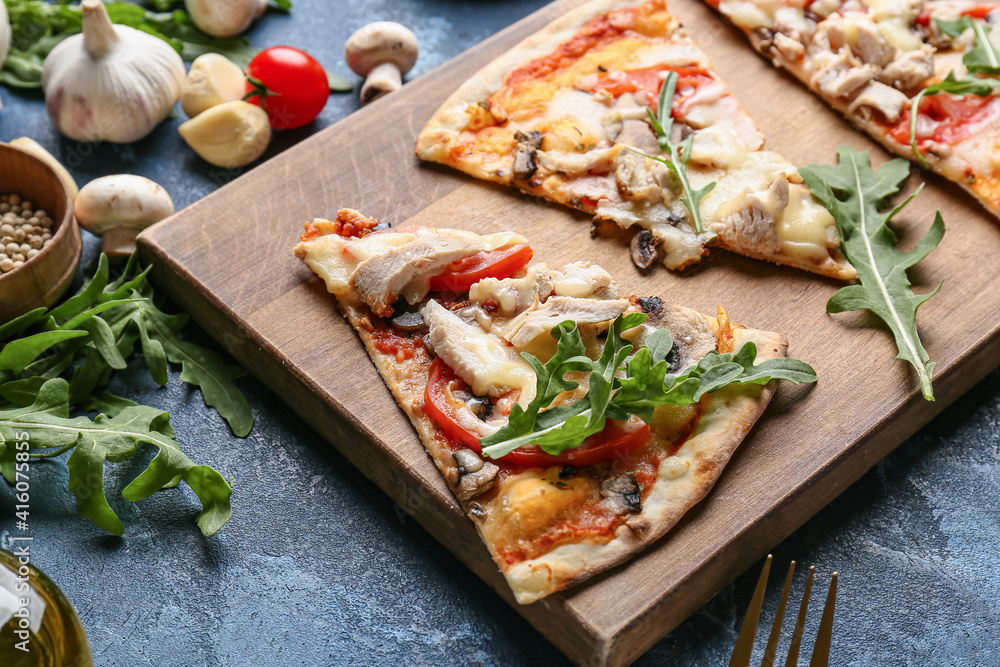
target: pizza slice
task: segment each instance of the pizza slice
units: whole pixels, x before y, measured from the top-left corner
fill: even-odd
[[[776,380],[816,381],[811,367],[785,356],[785,336],[732,324],[721,307],[715,318],[650,297],[622,296],[614,279],[602,267],[583,261],[557,268],[534,262],[528,240],[512,232],[483,235],[452,229],[392,228],[351,210],[341,210],[335,220],[310,222],[294,252],[323,280],[359,336],[388,387],[417,430],[422,443],[475,526],[520,603],[530,603],[624,561],[660,537],[709,492],[733,453],[770,401]]]
[[[1000,99],[995,94],[1000,84],[1000,53],[994,44],[1000,43],[1000,5],[965,0],[789,0],[778,3],[767,0],[705,0],[745,32],[754,48],[780,68],[786,69],[840,113],[895,154],[919,162],[965,189],[994,214],[1000,214]]]
[[[633,261],[645,270],[658,258],[670,269],[680,269],[700,260],[709,245],[842,279],[857,277],[842,253],[834,218],[811,196],[794,166],[777,153],[764,149],[764,137],[718,76],[707,58],[661,0],[594,0],[560,18],[484,68],[448,98],[420,134],[415,149],[420,159],[447,164],[478,178],[503,183],[595,216],[595,230],[630,230]]]

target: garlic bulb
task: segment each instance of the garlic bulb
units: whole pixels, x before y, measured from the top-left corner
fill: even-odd
[[[168,115],[179,98],[185,75],[184,63],[174,49],[162,40],[127,26],[113,25],[101,0],[84,0],[81,4],[83,33],[66,39],[53,49],[44,63],[42,82],[50,118],[60,132],[70,138],[83,141],[133,142],[145,137]]]
[[[264,13],[268,5],[268,0],[185,0],[185,7],[196,27],[206,34],[216,37],[229,37],[241,34],[250,26],[253,21]]]

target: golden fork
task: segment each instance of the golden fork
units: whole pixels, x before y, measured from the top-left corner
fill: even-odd
[[[769,554],[760,575],[750,606],[745,617],[728,667],[749,667],[772,558]],[[834,571],[831,581],[820,624],[809,665],[813,667],[827,667],[829,659],[838,575]],[[795,567],[795,561],[791,561],[775,617],[760,667],[773,667]],[[798,659],[815,568],[810,568],[784,667],[797,667]]]

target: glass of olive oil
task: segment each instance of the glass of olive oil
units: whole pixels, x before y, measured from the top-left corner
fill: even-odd
[[[92,667],[93,663],[89,644],[77,614],[67,599],[49,578],[32,565],[19,563],[19,557],[0,548],[0,663],[6,667]]]

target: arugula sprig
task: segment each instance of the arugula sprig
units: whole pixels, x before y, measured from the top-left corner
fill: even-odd
[[[931,292],[920,295],[913,294],[906,271],[921,260],[940,243],[946,229],[939,210],[929,230],[912,251],[904,252],[897,248],[897,237],[887,223],[919,193],[919,189],[890,211],[891,199],[899,193],[909,173],[908,163],[901,159],[891,160],[878,170],[872,169],[868,154],[843,146],[838,149],[838,165],[811,165],[800,168],[800,173],[810,190],[834,216],[846,255],[857,271],[860,284],[844,287],[834,294],[827,303],[827,312],[834,313],[865,309],[880,317],[893,331],[900,358],[910,362],[916,371],[925,400],[934,400],[931,376],[934,365],[918,337],[916,315],[918,307],[939,291],[944,280]]]
[[[597,361],[587,358],[576,322],[561,322],[550,334],[559,341],[555,355],[545,365],[526,351],[521,355],[536,370],[537,393],[526,409],[514,405],[507,424],[494,434],[481,440],[484,454],[492,458],[500,458],[520,447],[532,444],[553,455],[581,445],[586,438],[603,430],[607,419],[624,420],[635,414],[649,424],[658,405],[688,405],[698,401],[706,394],[732,384],[764,384],[773,379],[785,379],[795,384],[816,382],[815,370],[800,360],[782,357],[765,361],[755,367],[756,347],[749,341],[735,354],[711,352],[679,375],[669,374],[667,358],[673,346],[670,331],[660,328],[638,349],[621,334],[643,323],[648,317],[640,312],[617,317],[611,322],[604,350]],[[586,395],[569,405],[551,406],[561,392],[576,389],[580,384],[563,376],[572,371],[589,371],[589,387]]]
[[[670,139],[673,124],[672,109],[678,77],[676,71],[670,71],[660,88],[657,113],[647,108],[647,112],[661,150],[670,156],[669,160],[655,156],[651,156],[631,148],[629,150],[665,165],[678,179],[682,187],[683,194],[681,200],[690,212],[693,226],[698,235],[706,232],[701,219],[700,204],[704,197],[715,187],[716,183],[712,182],[695,191],[691,185],[687,175],[687,166],[690,160],[694,135],[690,135],[680,143],[675,143]]]
[[[949,72],[945,79],[922,90],[915,96],[911,104],[910,127],[910,143],[912,151],[924,168],[929,166],[917,145],[916,136],[920,102],[926,96],[945,92],[960,96],[973,95],[984,97],[988,96],[1000,87],[1000,80],[985,78],[980,78],[973,74],[968,74],[961,79],[956,79],[953,72]]]
[[[160,451],[147,470],[122,492],[127,501],[141,500],[160,488],[186,481],[200,498],[205,509],[197,522],[206,536],[215,532],[228,520],[230,487],[218,472],[206,466],[197,466],[181,453],[165,412],[121,398],[101,390],[138,347],[155,382],[166,384],[168,363],[181,364],[181,380],[201,388],[206,404],[216,408],[236,436],[245,437],[253,426],[253,414],[234,381],[246,373],[241,367],[227,362],[221,355],[183,339],[177,334],[187,321],[187,315],[169,315],[160,309],[147,279],[148,269],[140,271],[134,255],[118,278],[112,281],[107,258],[102,255],[95,273],[78,292],[53,309],[39,308],[0,326],[0,375],[0,473],[12,484],[15,480],[15,443],[28,433],[31,459],[50,458],[71,449],[69,486],[78,499],[78,511],[107,531],[122,535],[121,523],[107,504],[103,484],[104,461],[121,462],[135,454],[138,442],[150,442]],[[92,421],[85,416],[69,418],[71,411],[101,413]]]

